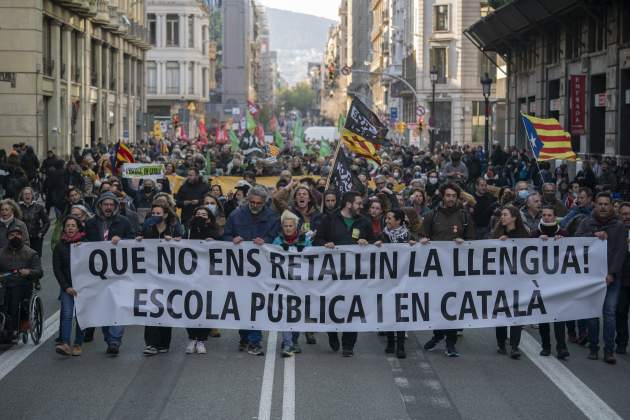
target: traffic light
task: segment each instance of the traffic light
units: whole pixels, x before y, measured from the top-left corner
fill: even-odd
[[[327,70],[328,70],[328,80],[331,81],[334,79],[335,75],[335,67],[333,63],[329,63]]]
[[[418,119],[418,134],[421,135],[425,127],[424,116],[420,116]]]

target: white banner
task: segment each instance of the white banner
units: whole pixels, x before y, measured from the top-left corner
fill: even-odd
[[[164,178],[164,164],[155,164],[133,163],[126,163],[122,165],[121,175],[123,178],[142,179],[151,179],[155,180]]]
[[[250,242],[238,245],[215,241],[122,241],[116,246],[104,242],[84,243],[72,248],[72,279],[77,292],[76,307],[79,324],[83,327],[110,325],[152,325],[182,327],[208,327],[292,331],[388,331],[490,327],[591,318],[601,316],[606,287],[607,261],[606,242],[592,238],[567,238],[543,242],[537,239],[472,241],[461,245],[450,242],[435,242],[425,245],[341,246],[333,250],[318,247],[306,248],[302,252],[286,251],[271,245],[257,246]]]

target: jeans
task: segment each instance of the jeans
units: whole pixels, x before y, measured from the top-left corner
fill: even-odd
[[[620,280],[616,280],[608,286],[603,307],[603,330],[604,352],[613,352],[614,350],[616,312],[617,305],[620,289]],[[599,331],[600,329],[599,318],[588,319],[588,335],[590,351],[599,351]]]
[[[629,340],[628,315],[630,308],[630,287],[622,286],[619,293],[618,304],[616,312],[616,333],[617,333],[615,341],[618,348],[626,348],[628,344]]]
[[[282,332],[282,348],[289,348],[293,346],[293,345],[297,343],[299,336],[299,332],[298,332],[284,331],[286,332]]]
[[[521,338],[522,326],[518,325],[519,326],[510,326],[510,338],[509,343],[511,347],[518,347]],[[496,335],[497,343],[500,347],[504,346],[507,338],[507,326],[501,327],[496,327]]]
[[[74,316],[74,297],[66,292],[61,290],[61,309],[60,313],[61,337],[63,343],[70,344],[71,341],[72,327]],[[77,320],[76,324],[74,345],[82,345],[84,337]]]
[[[262,331],[258,330],[239,330],[239,334],[241,342],[247,343],[247,344],[255,346],[260,346],[262,339]]]
[[[571,337],[579,337],[587,335],[587,328],[588,320],[582,319],[583,320],[571,321],[567,321],[565,322],[567,330],[567,334]],[[577,335],[576,332],[576,322],[577,324]]]
[[[102,327],[102,331],[104,338],[105,342],[109,345],[116,345],[120,346],[122,339],[124,331],[124,326],[120,325],[116,326],[106,326]]]

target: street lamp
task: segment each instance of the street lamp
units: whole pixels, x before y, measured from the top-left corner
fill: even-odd
[[[490,78],[487,72],[480,78],[480,82],[482,86],[482,90],[484,98],[485,104],[485,122],[484,147],[486,155],[486,160],[488,161],[490,156],[489,149],[489,97],[491,93],[491,86],[493,82],[492,78]]]
[[[435,122],[434,114],[435,112],[435,88],[438,76],[438,72],[435,66],[433,66],[430,71],[430,79],[432,86],[432,101],[430,119],[429,123],[430,127],[430,150],[433,154],[435,145],[434,134],[434,128],[433,126]]]

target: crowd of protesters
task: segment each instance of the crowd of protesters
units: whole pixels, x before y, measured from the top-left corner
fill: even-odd
[[[30,146],[16,145],[7,153],[0,151],[0,272],[10,271],[2,256],[9,250],[33,249],[25,258],[20,276],[34,281],[40,279],[43,238],[52,228],[53,270],[60,287],[61,313],[57,352],[64,355],[81,355],[83,343],[93,340],[94,331],[77,327],[72,341],[74,297],[70,268],[70,244],[81,241],[118,241],[124,239],[208,239],[276,245],[299,252],[306,247],[357,244],[408,243],[419,246],[430,241],[454,241],[535,237],[553,241],[572,236],[593,236],[608,240],[608,288],[602,313],[605,362],[615,364],[614,353],[625,354],[628,343],[628,314],[630,303],[630,255],[627,242],[630,225],[630,161],[596,157],[585,158],[574,176],[565,163],[553,168],[546,162],[536,162],[527,151],[494,145],[488,157],[481,146],[437,145],[433,153],[421,148],[390,143],[381,149],[382,166],[377,166],[362,158],[353,158],[351,170],[360,183],[354,191],[340,195],[326,185],[333,156],[320,156],[318,144],[310,144],[305,154],[287,148],[272,159],[261,153],[232,152],[230,144],[216,145],[211,137],[208,141],[185,142],[154,139],[130,146],[137,162],[164,162],[166,171],[164,179],[137,181],[121,178],[112,169],[111,146],[99,141],[91,147],[75,148],[71,157],[64,159],[50,151],[41,163]],[[589,359],[599,359],[599,319],[553,323],[558,359],[569,357],[567,342],[589,347]],[[144,355],[153,356],[170,350],[171,327],[146,327]],[[496,329],[497,351],[518,360],[521,326],[512,327],[501,327]],[[212,329],[188,329],[187,353],[205,353],[208,337],[220,337],[220,331]],[[457,357],[458,330],[437,330],[423,348],[430,351],[445,337],[447,357]],[[330,349],[352,357],[358,333],[328,334]],[[254,355],[263,355],[261,331],[241,330],[238,349]],[[118,354],[124,332],[121,326],[102,327],[108,354]],[[405,358],[405,332],[389,332],[385,351]],[[301,351],[298,333],[287,332],[282,335],[282,355],[289,357]],[[551,355],[550,324],[539,325],[543,356]],[[233,191],[224,191],[218,179],[222,176],[241,176]],[[257,184],[257,177],[277,176],[272,188]],[[305,333],[307,343],[316,344],[315,334]]]

